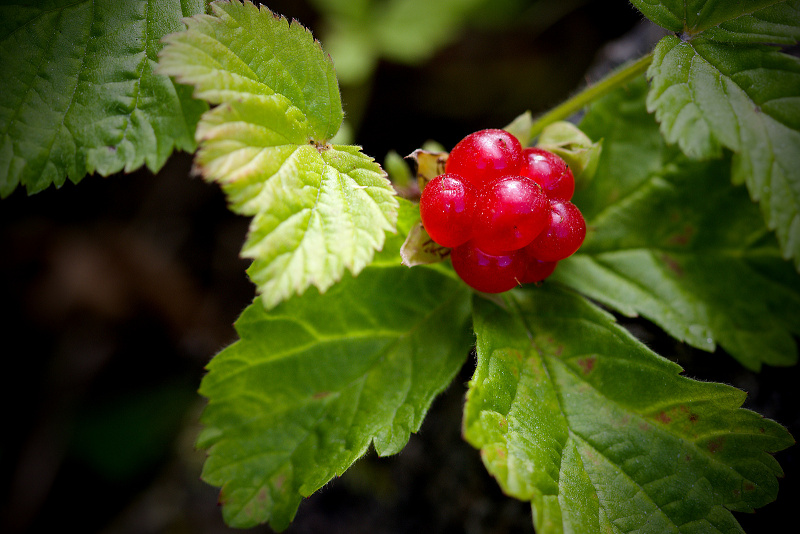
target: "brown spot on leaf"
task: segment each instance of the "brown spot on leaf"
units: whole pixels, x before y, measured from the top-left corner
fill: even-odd
[[[720,437],[714,439],[708,443],[707,447],[709,451],[713,454],[717,453],[717,452],[723,448],[724,444],[724,438]]]
[[[312,395],[313,400],[314,399],[321,399],[325,398],[331,394],[330,392],[326,391],[320,391],[322,392],[317,392]]]
[[[685,274],[680,264],[675,259],[670,256],[666,254],[662,254],[661,257],[662,260],[670,270],[674,272],[677,276],[681,277]]]
[[[325,152],[331,149],[332,145],[328,144],[327,142],[314,140],[315,139],[310,139],[309,144],[315,147],[318,152],[321,153]]]
[[[673,245],[684,246],[688,244],[696,229],[692,226],[687,224],[683,228],[681,232],[673,235],[668,238],[667,243]]]
[[[578,359],[578,364],[582,371],[584,375],[586,375],[592,372],[596,362],[596,356],[590,356],[588,357]]]
[[[664,412],[662,411],[656,416],[656,420],[663,424],[669,424],[672,420],[672,418]]]
[[[694,413],[690,413],[689,418],[688,418],[691,423],[695,423],[698,421],[699,417],[698,415]]]
[[[507,429],[508,425],[507,419],[503,418],[502,418],[498,421],[498,425],[500,428],[501,429],[505,431]]]
[[[753,483],[749,482],[745,482],[743,485],[743,489],[747,492],[755,491],[756,487]]]

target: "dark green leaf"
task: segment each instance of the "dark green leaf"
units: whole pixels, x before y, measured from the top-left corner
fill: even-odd
[[[751,511],[775,499],[782,470],[770,454],[792,445],[793,439],[783,427],[741,407],[745,393],[725,385],[693,381],[680,375],[681,367],[653,353],[614,322],[612,317],[582,298],[548,282],[541,287],[507,293],[504,306],[477,297],[474,302],[478,362],[465,405],[464,433],[467,440],[481,451],[484,463],[507,494],[532,503],[534,523],[538,534],[573,532],[588,534],[603,532],[742,532],[730,511]]]
[[[197,444],[210,452],[202,476],[207,482],[220,487],[225,521],[235,527],[248,527],[268,520],[275,529],[284,529],[292,519],[300,501],[343,472],[373,444],[379,455],[397,454],[420,424],[434,396],[447,386],[464,361],[472,341],[468,329],[469,309],[467,288],[450,277],[427,268],[408,269],[387,258],[379,258],[379,266],[368,267],[356,278],[347,278],[323,295],[312,290],[267,312],[259,301],[250,306],[235,324],[241,339],[221,352],[210,363],[200,391],[210,400],[202,419],[206,427]]]
[[[420,62],[432,56],[436,51],[456,38],[466,19],[483,0],[438,0],[432,3],[428,0],[376,1],[353,0],[334,2],[327,0],[312,1],[328,21],[324,40],[336,63],[338,74],[343,84],[362,84],[372,73],[379,59],[386,58],[392,61],[411,64]]]
[[[685,43],[676,37],[666,37],[658,45],[648,74],[652,79],[652,89],[648,97],[648,109],[655,112],[665,138],[671,143],[677,142],[686,154],[694,158],[720,158],[723,147],[735,153],[732,175],[735,183],[746,182],[752,198],[759,201],[769,228],[775,229],[785,258],[792,258],[800,270],[800,59],[783,54],[769,47],[754,45],[727,45],[699,38]]]
[[[798,35],[797,29],[790,26],[798,21],[798,2],[794,0],[789,1],[771,0],[630,0],[634,5],[652,21],[673,32],[691,36],[711,29],[714,38],[737,40],[751,42],[760,35],[774,40],[767,42],[784,42],[782,38],[797,39]]]
[[[203,0],[133,0],[122,2],[112,0],[80,1],[55,0],[48,2],[21,1],[0,6],[0,92],[3,96],[0,106],[0,196],[6,197],[20,184],[31,194],[40,191],[52,184],[59,188],[68,179],[77,184],[87,173],[97,172],[105,176],[123,170],[128,173],[145,164],[152,172],[160,169],[174,149],[194,151],[193,135],[197,120],[207,105],[191,99],[188,89],[174,86],[169,78],[153,73],[163,36],[182,27],[180,18],[204,11]]]
[[[771,43],[789,45],[797,43],[800,38],[800,0],[791,0],[777,3],[764,9],[758,10],[721,23],[719,26],[711,27],[703,33],[705,37],[716,41],[736,43]]]
[[[605,136],[604,150],[597,174],[589,189],[577,193],[574,201],[584,213],[589,229],[586,241],[576,255],[560,264],[553,277],[627,315],[641,314],[660,325],[668,333],[699,348],[713,350],[717,343],[750,369],[758,369],[761,364],[788,365],[797,361],[797,348],[793,336],[800,333],[800,325],[793,319],[800,316],[800,277],[781,257],[777,244],[760,219],[757,206],[751,202],[743,189],[730,185],[727,159],[696,164],[662,143],[655,123],[643,106],[644,83],[636,83],[593,107],[582,125],[590,136]]]

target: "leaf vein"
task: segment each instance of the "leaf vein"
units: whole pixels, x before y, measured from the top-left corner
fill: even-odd
[[[145,22],[143,30],[143,46],[141,50],[134,55],[142,54],[142,58],[137,65],[136,70],[136,78],[133,89],[133,105],[130,112],[125,114],[126,124],[120,140],[115,146],[120,147],[127,140],[131,125],[133,121],[133,114],[139,109],[139,105],[141,94],[141,84],[144,74],[145,66],[149,60],[147,52],[149,41],[152,0],[147,0],[144,19],[139,19]],[[135,146],[135,140],[131,143]]]
[[[689,440],[683,435],[673,431],[669,427],[653,426],[656,432],[667,434],[672,436],[680,440],[687,440],[688,446],[693,448],[696,454],[701,455],[706,458],[709,462],[718,466],[719,468],[736,473],[746,483],[750,483],[757,487],[758,484],[750,480],[734,466],[726,464],[718,459],[706,448],[701,448],[693,441]],[[630,476],[621,466],[614,463],[610,457],[603,451],[590,444],[589,437],[582,434],[572,426],[569,427],[570,434],[576,436],[605,458],[610,464],[616,467],[633,483],[639,488],[658,509],[661,510],[661,507],[653,501],[645,491],[641,484]],[[624,405],[614,400],[607,397],[592,384],[584,380],[585,383],[602,398],[628,413],[629,413],[649,424],[653,424],[640,413],[631,409]],[[576,370],[564,365],[564,370],[580,380],[580,377]],[[730,435],[733,433],[720,430],[719,435]],[[639,457],[649,458],[648,454],[644,452]],[[626,458],[627,462],[632,458]],[[569,416],[565,416],[569,421]],[[652,483],[655,481],[650,481],[647,483]]]

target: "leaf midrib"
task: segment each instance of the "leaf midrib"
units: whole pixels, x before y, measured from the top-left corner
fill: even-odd
[[[311,325],[297,320],[293,321],[316,339],[315,340],[254,362],[250,360],[244,361],[241,367],[217,379],[215,387],[226,381],[260,366],[298,356],[318,346],[330,343],[335,343],[351,339],[358,340],[374,339],[378,341],[387,340],[386,344],[375,357],[376,362],[382,360],[383,355],[394,348],[402,341],[411,336],[434,315],[447,307],[460,296],[460,291],[453,289],[450,297],[442,301],[438,306],[423,309],[424,313],[412,327],[406,330],[376,329],[360,331],[348,331],[337,335],[321,334]],[[215,396],[214,402],[221,402],[236,398],[238,394],[224,397]],[[344,390],[361,377],[355,379],[343,387]],[[362,377],[372,371],[372,366],[364,373]],[[267,317],[261,321],[271,321]],[[275,320],[283,320],[283,317],[279,317]],[[253,328],[249,324],[247,328]]]
[[[706,30],[717,27],[745,16],[753,16],[757,13],[775,5],[783,2],[786,0],[775,0],[768,5],[757,8],[750,11],[743,12],[739,14],[718,22],[712,26],[707,26],[699,28],[695,27],[690,30],[688,27],[687,4],[686,0],[684,0],[683,5],[684,9],[683,20],[682,19],[684,33],[689,37],[689,40],[693,39],[699,36]],[[710,3],[705,3],[701,9],[701,14],[705,8]]]
[[[450,306],[453,300],[459,298],[459,291],[453,290],[449,298],[442,301],[439,306],[429,308],[426,314],[402,335],[398,335],[395,340],[389,343],[376,355],[374,362],[366,372],[355,378],[341,389],[326,397],[326,404],[333,402],[340,395],[341,391],[358,384],[363,385],[367,378],[384,359],[386,354],[391,353],[398,344],[410,337],[437,312]],[[259,451],[243,459],[238,459],[234,462],[226,462],[224,466],[239,464],[248,459],[269,454],[274,454],[287,457],[289,463],[293,463],[292,458],[297,450],[314,430],[319,427],[319,423],[326,418],[328,413],[327,408],[323,408],[315,424],[309,426],[303,436],[296,441],[293,448],[280,454],[269,451]],[[265,486],[266,482],[280,467],[280,466],[261,477],[261,484],[254,485],[252,494],[245,502],[250,502],[260,489]],[[400,407],[405,404],[410,390],[406,388],[402,401],[397,403],[390,423],[380,426],[390,428]],[[234,399],[241,395],[234,395],[227,397],[214,399],[215,404],[230,399]],[[300,404],[308,404],[319,400],[308,397]],[[375,437],[373,434],[368,440],[365,447],[374,442]],[[262,414],[248,420],[250,422],[266,416]],[[362,396],[360,391],[357,398],[360,407]],[[252,367],[245,366],[239,371],[246,371]],[[357,416],[358,408],[353,411],[353,416]],[[354,336],[348,334],[341,338],[349,338]],[[212,447],[216,447],[221,441],[217,441]],[[266,363],[274,360],[268,360],[261,363]],[[233,375],[226,375],[226,379]],[[244,510],[245,504],[240,508]],[[353,428],[351,423],[348,428]],[[323,338],[327,336],[319,336]]]
[[[758,483],[752,481],[734,467],[716,459],[714,455],[700,447],[693,441],[673,431],[667,427],[655,424],[649,419],[638,412],[604,395],[589,382],[582,380],[576,371],[559,358],[552,358],[556,365],[560,364],[565,371],[571,374],[581,382],[594,391],[607,402],[613,404],[623,412],[633,416],[660,432],[670,435],[693,449],[697,455],[705,457],[709,463],[713,464],[720,468],[736,473],[745,483],[749,483],[756,487],[761,487]],[[651,497],[638,482],[631,478],[628,473],[615,463],[606,455],[591,444],[587,437],[576,431],[568,424],[570,436],[575,436],[583,441],[605,459],[637,487],[642,494],[646,495],[649,501],[668,519],[670,523],[678,527],[672,520]],[[561,391],[556,382],[552,382],[554,388],[561,399]],[[726,507],[725,502],[715,504]],[[569,424],[569,417],[565,415],[567,422]],[[741,433],[736,432],[731,434],[738,435]],[[648,484],[654,482],[649,480]]]

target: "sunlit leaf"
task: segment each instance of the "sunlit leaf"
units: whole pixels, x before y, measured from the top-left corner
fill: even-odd
[[[220,182],[235,212],[254,217],[241,255],[253,259],[249,274],[258,287],[262,303],[269,308],[313,285],[324,292],[348,271],[357,274],[371,261],[375,252],[383,246],[386,231],[394,231],[398,208],[393,189],[380,166],[354,146],[330,145],[328,141],[341,127],[343,114],[333,64],[307,29],[252,4],[235,1],[213,3],[214,15],[200,15],[187,20],[187,31],[169,35],[159,69],[180,81],[194,86],[196,96],[218,105],[203,116],[196,133],[200,146],[195,166],[205,179]]]

